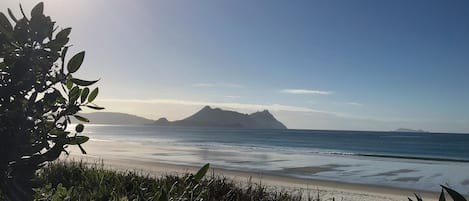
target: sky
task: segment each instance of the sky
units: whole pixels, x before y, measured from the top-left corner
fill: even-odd
[[[208,105],[247,113],[267,109],[290,128],[305,129],[368,130],[393,130],[401,127],[439,132],[469,133],[469,1],[461,0],[448,1],[418,0],[361,0],[283,1],[279,0],[237,1],[204,0],[198,1],[174,0],[161,1],[149,0],[44,0],[46,14],[51,16],[61,28],[72,27],[71,42],[73,46],[69,52],[86,51],[85,61],[77,76],[88,79],[99,79],[100,94],[97,102],[111,112],[124,112],[152,119],[166,117],[171,120],[181,119]],[[10,7],[19,16],[18,2],[26,9],[30,10],[38,1],[1,0],[1,13]]]

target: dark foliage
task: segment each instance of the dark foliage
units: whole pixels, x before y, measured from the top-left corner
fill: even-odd
[[[36,199],[41,200],[153,200],[163,201],[170,200],[181,200],[194,201],[198,200],[217,201],[225,200],[228,201],[243,201],[247,200],[266,201],[300,201],[302,196],[284,191],[270,191],[264,186],[256,184],[249,184],[245,186],[239,185],[228,179],[220,177],[208,177],[202,178],[208,169],[208,165],[205,166],[195,174],[175,175],[168,175],[156,178],[148,176],[143,176],[133,172],[118,172],[105,169],[101,166],[97,165],[89,165],[79,162],[57,162],[43,168],[38,176],[38,180],[44,187],[40,188],[36,190]]]
[[[0,145],[0,190],[8,200],[31,200],[33,183],[31,181],[37,171],[45,162],[56,160],[68,145],[78,145],[84,151],[80,145],[89,139],[85,136],[78,135],[85,127],[81,124],[77,125],[74,132],[66,131],[72,116],[87,123],[88,119],[75,115],[84,106],[96,109],[103,109],[91,103],[98,95],[98,87],[91,91],[87,87],[98,81],[87,81],[72,77],[82,64],[85,54],[81,52],[75,55],[66,63],[66,56],[71,28],[59,29],[49,16],[43,15],[43,3],[39,3],[32,10],[28,18],[20,6],[21,18],[16,17],[10,9],[8,9],[9,20],[5,14],[0,12]]]
[[[466,201],[466,199],[461,194],[450,188],[446,186],[441,185],[442,189],[439,197],[439,201],[446,201],[446,197],[445,192],[446,191],[453,201]],[[416,201],[423,201],[423,200],[420,195],[416,194],[415,193]],[[410,201],[414,201],[413,199],[409,198],[407,199]]]

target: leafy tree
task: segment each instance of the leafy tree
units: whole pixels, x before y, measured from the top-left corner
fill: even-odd
[[[79,52],[66,62],[67,51],[71,45],[67,45],[72,28],[58,29],[50,17],[43,14],[43,3],[39,3],[31,10],[31,17],[27,17],[20,5],[22,18],[17,18],[9,8],[8,10],[9,20],[4,13],[0,13],[0,138],[0,191],[9,200],[31,200],[33,184],[32,180],[36,171],[47,162],[56,160],[62,152],[68,153],[66,149],[68,145],[77,145],[85,155],[85,150],[80,146],[90,138],[79,134],[85,129],[83,124],[76,125],[74,129],[67,129],[70,125],[72,116],[82,122],[89,122],[86,118],[77,115],[83,106],[95,109],[104,109],[92,103],[98,93],[98,88],[91,89],[87,87],[94,84],[99,80],[89,81],[75,78],[74,74],[79,70],[86,52]]]

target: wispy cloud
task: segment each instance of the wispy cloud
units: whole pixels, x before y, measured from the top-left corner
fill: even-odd
[[[237,96],[229,95],[224,97],[227,97],[225,98],[236,99],[241,98],[241,96]]]
[[[363,106],[363,104],[355,102],[348,102],[345,104],[349,105],[356,106]]]
[[[212,83],[197,83],[192,85],[195,87],[212,87],[216,86]]]
[[[310,89],[284,89],[280,91],[283,93],[293,94],[300,95],[329,95],[335,93],[331,91],[309,90]]]
[[[229,83],[196,83],[191,86],[197,87],[201,87],[214,88],[216,87],[221,88],[244,88],[244,86],[239,84]]]
[[[233,88],[244,88],[244,86],[239,84],[227,83],[229,84],[221,84],[220,86],[224,87]]]

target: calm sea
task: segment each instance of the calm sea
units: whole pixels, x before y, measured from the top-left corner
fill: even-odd
[[[195,128],[117,125],[88,125],[85,134],[91,137],[92,141],[111,144],[116,143],[128,145],[110,149],[103,148],[95,155],[110,155],[169,163],[180,164],[198,165],[209,162],[216,166],[232,169],[259,171],[295,177],[380,185],[413,188],[422,190],[439,191],[439,184],[450,185],[464,193],[469,193],[469,135],[461,134],[426,133],[376,132],[352,131],[297,130],[229,129],[223,128]]]

